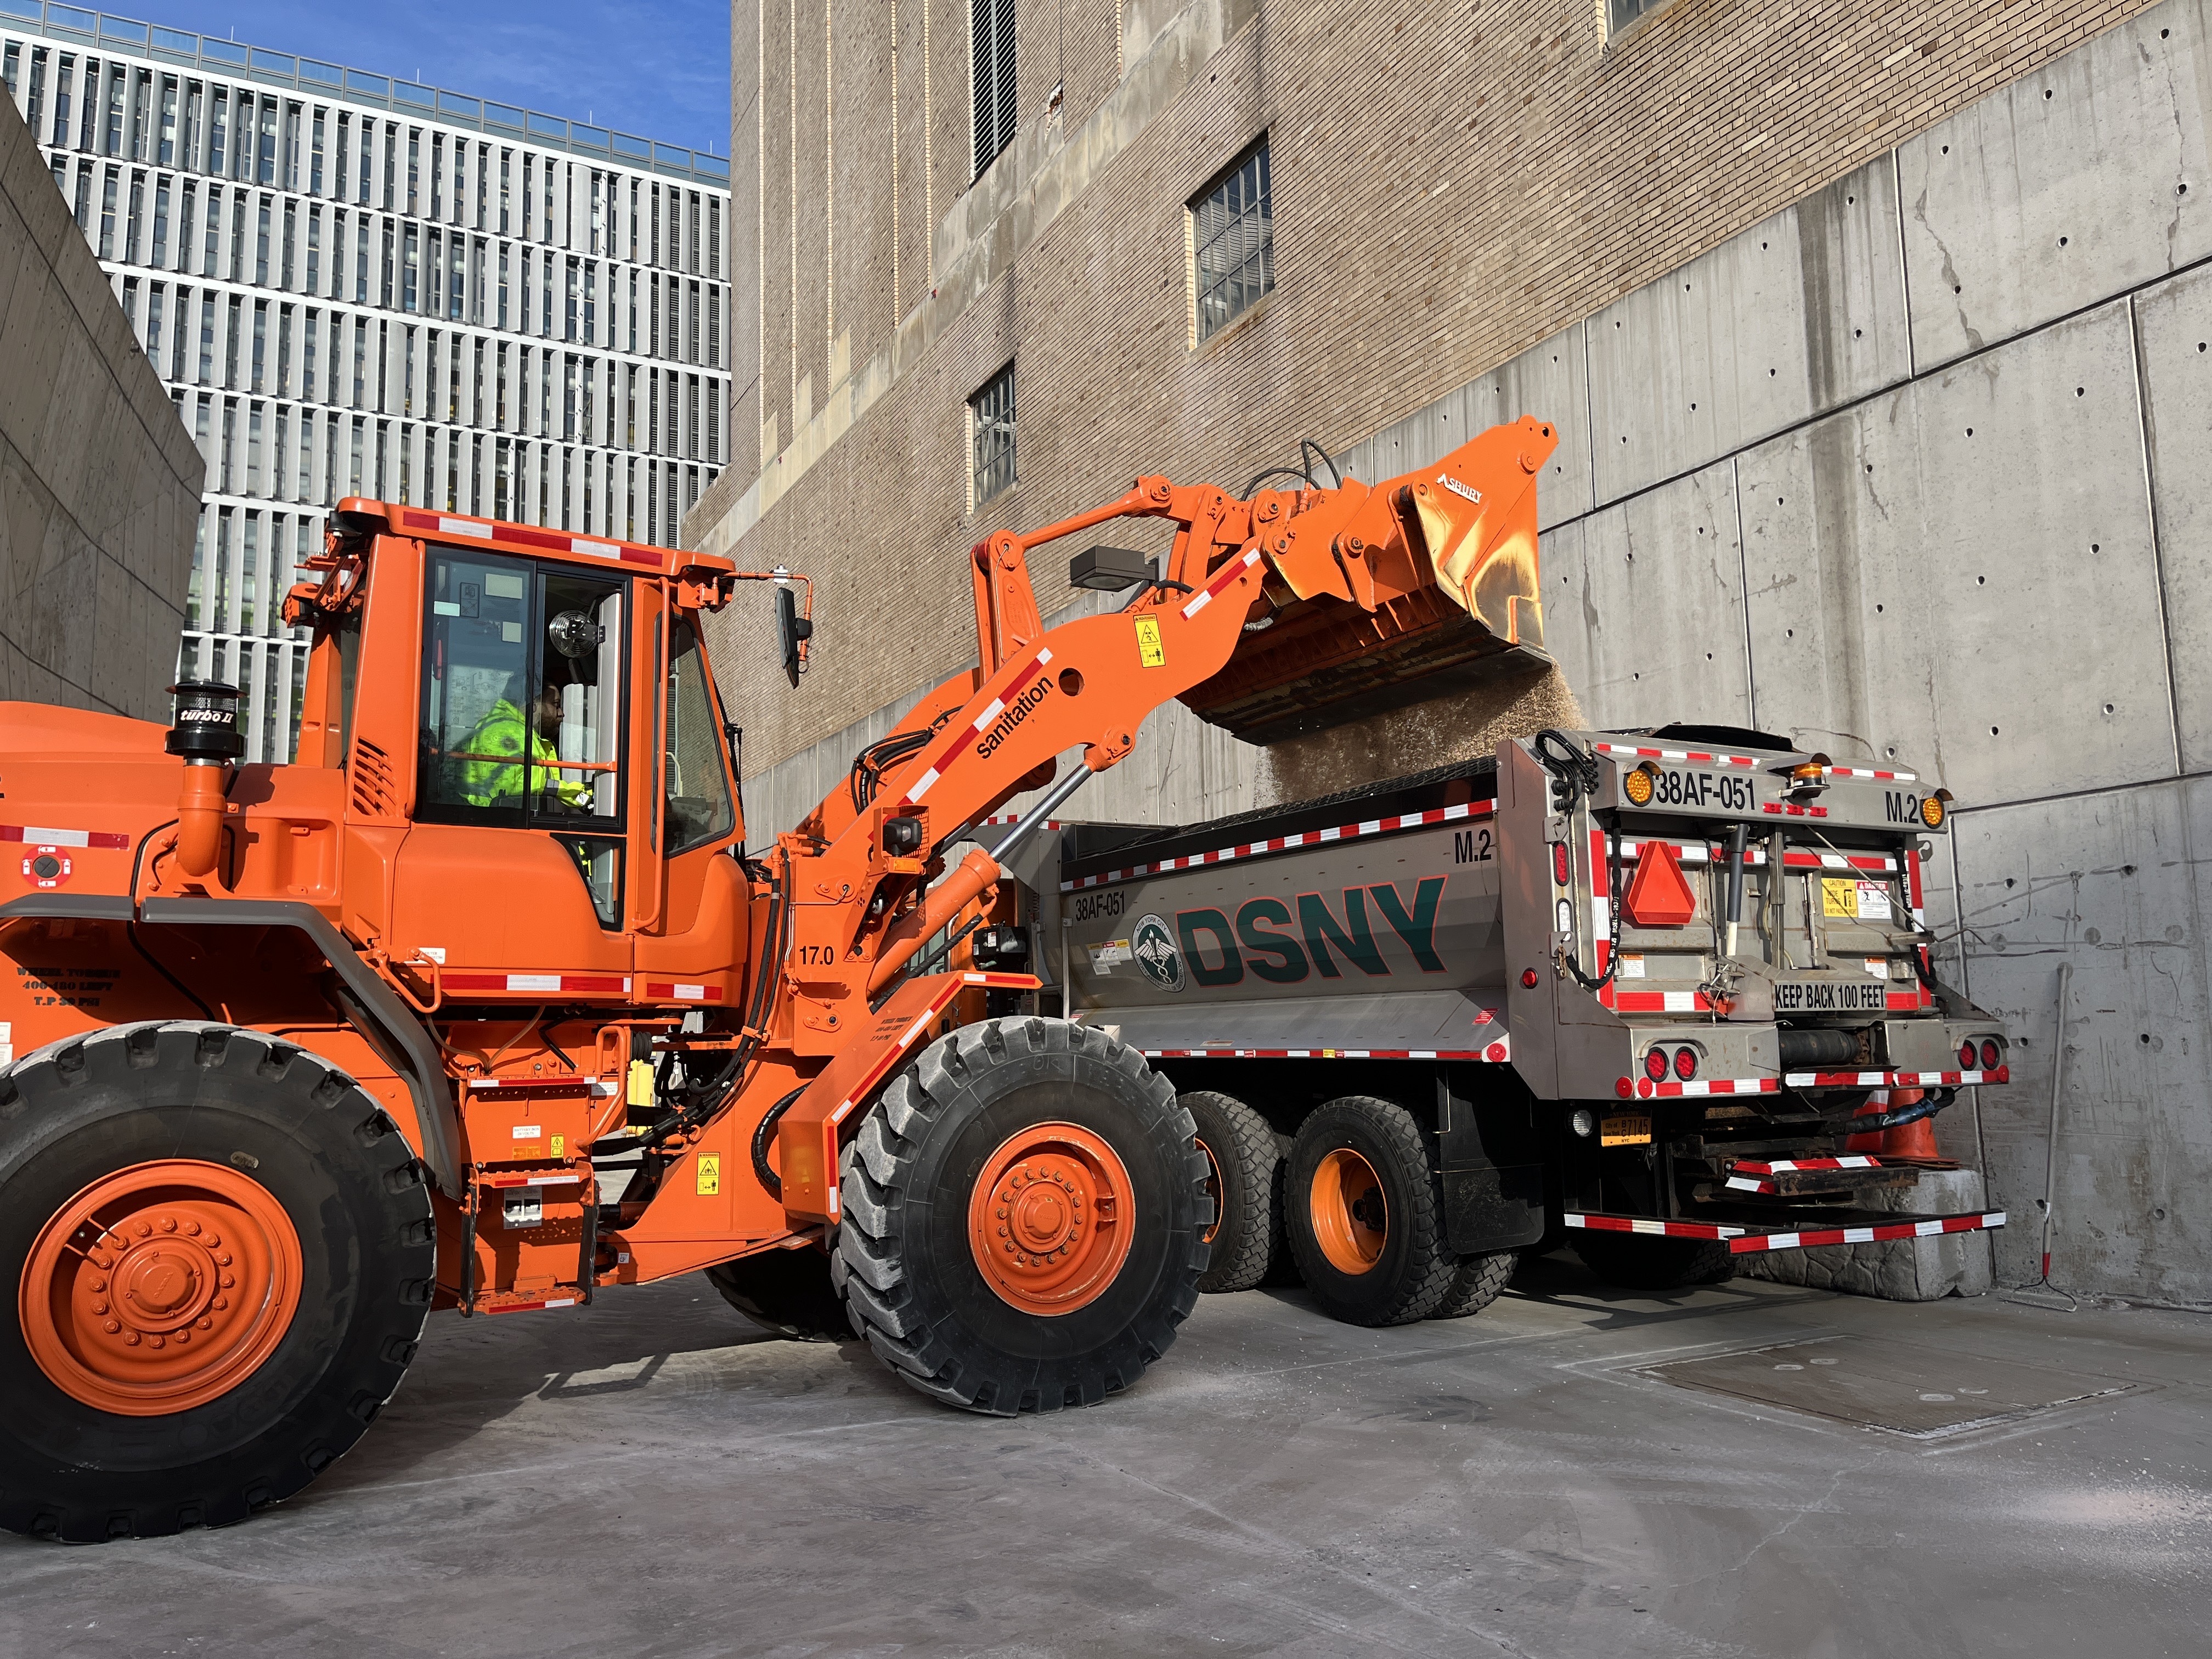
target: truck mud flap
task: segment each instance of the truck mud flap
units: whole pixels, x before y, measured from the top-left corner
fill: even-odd
[[[1771,1224],[1746,1222],[1715,1223],[1659,1219],[1610,1213],[1570,1211],[1563,1216],[1565,1228],[1668,1238],[1725,1242],[1733,1255],[1911,1239],[2000,1228],[2007,1224],[2005,1212],[1980,1212],[1944,1216],[1917,1217],[1887,1215],[1863,1222],[1838,1218],[1824,1226]]]
[[[1538,1242],[1545,1231],[1544,1166],[1534,1164],[1502,1168],[1445,1169],[1440,1176],[1447,1242],[1455,1255],[1468,1255],[1518,1248]]]

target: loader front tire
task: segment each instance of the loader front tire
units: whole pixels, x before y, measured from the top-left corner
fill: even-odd
[[[789,1340],[816,1342],[849,1340],[852,1335],[842,1298],[832,1279],[830,1258],[821,1249],[811,1248],[769,1250],[707,1268],[706,1276],[726,1301],[747,1318]]]
[[[1052,1018],[989,1019],[933,1042],[887,1087],[844,1153],[838,1249],[832,1264],[854,1328],[912,1388],[956,1407],[1000,1416],[1095,1404],[1133,1385],[1173,1341],[1206,1267],[1205,1162],[1194,1146],[1192,1118],[1139,1054],[1099,1030]]]
[[[1409,1323],[1431,1316],[1453,1289],[1459,1262],[1446,1250],[1437,1182],[1412,1114],[1395,1103],[1370,1097],[1346,1097],[1322,1105],[1304,1120],[1294,1139],[1284,1177],[1288,1243],[1308,1290],[1325,1314],[1347,1323],[1372,1327]]]
[[[1233,1097],[1206,1090],[1184,1092],[1179,1098],[1194,1120],[1198,1146],[1208,1164],[1207,1188],[1215,1202],[1215,1217],[1207,1237],[1212,1259],[1198,1285],[1201,1293],[1231,1292],[1259,1285],[1282,1250],[1282,1219],[1278,1204],[1282,1158],[1273,1129],[1259,1113]]]
[[[275,1036],[218,1024],[177,1022],[112,1027],[47,1046],[0,1074],[0,1528],[79,1543],[228,1523],[295,1492],[351,1446],[400,1384],[431,1303],[435,1249],[430,1195],[408,1141],[375,1100],[325,1060]]]

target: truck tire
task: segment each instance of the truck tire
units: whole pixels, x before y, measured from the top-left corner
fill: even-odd
[[[1282,1224],[1277,1200],[1282,1157],[1271,1127],[1255,1109],[1231,1097],[1210,1091],[1194,1091],[1179,1096],[1194,1121],[1196,1143],[1208,1163],[1207,1188],[1215,1203],[1214,1219],[1206,1237],[1212,1252],[1207,1269],[1198,1283],[1201,1294],[1249,1290],[1261,1282],[1281,1248]]]
[[[727,1303],[749,1319],[788,1340],[816,1342],[849,1340],[853,1334],[842,1298],[832,1279],[830,1257],[823,1250],[811,1248],[771,1249],[707,1268],[705,1274]]]
[[[1370,1328],[1413,1322],[1431,1316],[1453,1288],[1459,1261],[1445,1249],[1437,1185],[1419,1127],[1405,1108],[1377,1097],[1347,1096],[1319,1107],[1298,1127],[1285,1169],[1285,1200],[1287,1240],[1310,1295],[1330,1317]]]
[[[1574,1241],[1575,1249],[1585,1265],[1600,1279],[1621,1288],[1665,1291],[1723,1283],[1735,1276],[1735,1261],[1725,1242],[1583,1231]]]
[[[1451,1283],[1440,1305],[1428,1316],[1433,1319],[1453,1319],[1468,1316],[1483,1310],[1498,1297],[1521,1263],[1521,1252],[1510,1249],[1460,1258]]]
[[[190,1525],[225,1525],[297,1492],[351,1446],[396,1390],[415,1352],[433,1294],[435,1248],[430,1195],[410,1145],[377,1102],[323,1058],[263,1033],[210,1023],[120,1025],[48,1046],[0,1073],[0,1280],[13,1313],[0,1322],[0,1528],[75,1542],[169,1534]]]
[[[933,1042],[885,1090],[844,1154],[838,1249],[833,1266],[854,1328],[914,1389],[957,1407],[999,1416],[1095,1404],[1133,1384],[1172,1343],[1206,1266],[1205,1161],[1194,1146],[1192,1118],[1139,1054],[1097,1030],[1042,1018],[990,1019]]]

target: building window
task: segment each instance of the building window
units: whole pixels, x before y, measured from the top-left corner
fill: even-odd
[[[1267,140],[1264,137],[1188,206],[1192,292],[1191,344],[1205,341],[1255,304],[1274,287],[1270,161]]]
[[[1671,0],[1606,0],[1605,10],[1607,36],[1619,34],[1647,15],[1663,9]]]
[[[1016,482],[1016,416],[1013,364],[1010,362],[971,398],[969,404],[971,456],[970,510],[989,501]]]
[[[979,178],[1012,140],[1017,126],[1016,27],[1013,0],[971,0],[971,87],[973,100],[974,174]]]

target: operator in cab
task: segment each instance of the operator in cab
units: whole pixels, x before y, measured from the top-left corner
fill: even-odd
[[[565,714],[562,687],[549,678],[531,705],[531,717],[526,720],[520,705],[526,693],[519,675],[465,739],[461,752],[466,756],[461,775],[463,798],[474,806],[493,806],[526,792],[540,796],[538,806],[588,815],[592,808],[592,791],[588,782],[563,777],[556,769],[559,757],[556,742]],[[526,754],[529,766],[495,757]]]

